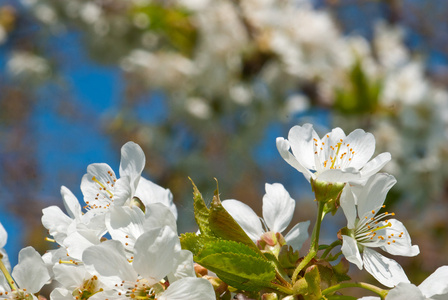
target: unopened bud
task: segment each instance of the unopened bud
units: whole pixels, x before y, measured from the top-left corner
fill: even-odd
[[[194,263],[194,269],[196,274],[201,277],[208,275],[208,269],[207,269],[204,267],[196,263]]]

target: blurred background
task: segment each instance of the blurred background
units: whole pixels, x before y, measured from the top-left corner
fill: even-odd
[[[275,137],[286,137],[291,126],[311,122],[321,135],[339,126],[348,133],[359,127],[376,136],[376,154],[389,151],[393,158],[384,170],[396,176],[398,183],[388,195],[388,206],[407,227],[422,253],[415,258],[398,258],[412,281],[418,284],[439,266],[448,265],[448,2],[443,0],[130,0],[0,0],[0,220],[9,234],[6,249],[13,265],[17,262],[17,253],[23,246],[32,245],[42,253],[52,245],[45,240],[46,233],[40,222],[42,207],[61,205],[60,186],[65,185],[81,200],[80,181],[89,163],[105,162],[118,172],[121,146],[130,139],[141,145],[146,154],[145,177],[171,190],[180,213],[178,223],[180,232],[196,230],[193,218],[191,176],[207,200],[211,198],[215,187],[214,176],[218,179],[222,199],[237,199],[251,206],[261,217],[261,203],[265,183],[282,182],[297,202],[295,221],[314,220],[316,209],[308,182],[281,158],[275,146]],[[322,241],[331,243],[339,229],[347,225],[344,216],[339,211],[335,218],[327,217],[324,223]],[[374,282],[368,273],[363,280]]]

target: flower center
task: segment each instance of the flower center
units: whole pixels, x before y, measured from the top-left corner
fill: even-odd
[[[78,299],[82,300],[87,299],[97,293],[103,291],[103,289],[97,287],[99,286],[98,277],[95,275],[90,278],[84,281],[82,285],[77,289],[73,291],[72,295],[77,299]]]
[[[31,294],[24,289],[19,289],[9,292],[7,292],[7,291],[3,293],[0,292],[0,298],[4,299],[19,300],[33,300],[33,298],[32,294]]]
[[[402,232],[396,235],[393,232],[389,235],[385,235],[377,234],[381,232],[385,233],[384,229],[392,226],[392,223],[387,220],[388,216],[393,216],[396,214],[394,213],[385,212],[377,215],[378,211],[372,210],[372,217],[365,216],[363,219],[358,219],[358,222],[355,227],[355,238],[358,242],[363,243],[371,243],[376,242],[379,240],[389,245],[396,242],[395,238],[401,238],[404,233]],[[384,204],[381,208],[385,208]]]
[[[119,286],[117,284],[116,286],[125,290],[122,292],[118,292],[119,297],[123,295],[132,299],[153,299],[156,293],[161,292],[165,289],[163,285],[159,283],[155,284],[151,284],[148,280],[144,279],[137,279],[137,282],[129,282],[123,281]]]
[[[114,174],[110,171],[108,171],[108,176],[110,177],[107,181],[103,182],[99,180],[94,176],[92,177],[92,181],[95,182],[98,188],[98,192],[95,197],[93,202],[86,201],[86,206],[83,208],[87,210],[96,209],[101,209],[101,208],[105,209],[109,208],[114,201],[113,197],[114,195],[112,192],[114,189],[115,184],[117,180]]]
[[[354,156],[355,152],[352,147],[350,149],[350,144],[346,144],[342,138],[336,144],[332,145],[329,144],[329,135],[326,135],[319,144],[318,140],[314,138],[314,150],[315,162],[318,173],[320,169],[343,169],[348,167]]]

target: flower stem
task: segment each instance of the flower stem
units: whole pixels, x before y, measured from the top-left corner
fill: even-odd
[[[331,244],[330,245],[329,247],[325,249],[324,253],[322,254],[321,259],[325,259],[330,252],[336,247],[339,245],[340,245],[343,243],[339,240],[337,240]]]
[[[376,286],[367,283],[359,282],[351,282],[347,283],[340,283],[336,285],[330,287],[322,291],[322,295],[327,295],[332,293],[340,289],[352,287],[357,287],[365,289],[373,292],[380,296],[382,300],[384,300],[389,291],[385,290],[384,290]]]
[[[298,275],[301,270],[316,256],[318,250],[319,242],[319,238],[321,223],[325,215],[323,211],[324,209],[325,203],[320,201],[318,201],[318,211],[316,219],[316,221],[311,238],[311,244],[309,252],[303,259],[299,264],[295,270],[292,276],[292,280],[293,284],[297,281]]]
[[[0,257],[0,269],[4,275],[10,287],[13,291],[18,289],[8,270],[6,268],[4,264],[3,263],[2,259]]]

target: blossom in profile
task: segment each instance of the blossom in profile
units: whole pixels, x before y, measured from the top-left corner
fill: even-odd
[[[397,262],[378,253],[374,248],[379,248],[393,255],[410,256],[416,256],[419,252],[419,247],[411,244],[411,239],[406,229],[402,223],[395,219],[389,219],[395,214],[387,212],[379,213],[380,210],[385,207],[383,204],[388,192],[396,182],[395,178],[391,175],[380,173],[371,177],[364,186],[346,186],[342,193],[340,203],[348,222],[347,227],[341,230],[342,238],[342,252],[347,260],[358,266],[359,269],[364,268],[371,274],[381,283],[386,286],[391,287],[395,286],[401,282],[409,282],[402,268]]]
[[[295,204],[295,200],[291,198],[289,194],[282,184],[278,183],[265,185],[266,193],[263,197],[263,205],[262,210],[264,219],[260,219],[250,207],[243,203],[237,200],[224,200],[222,203],[224,207],[251,239],[256,243],[264,237],[264,241],[269,240],[270,233],[275,235],[284,231],[290,223],[294,214]],[[308,231],[309,221],[296,224],[284,238],[287,245],[291,245],[296,250],[300,249],[302,245],[308,238]]]
[[[405,299],[420,300],[431,300],[448,299],[448,265],[440,267],[433,273],[428,277],[418,286],[410,283],[404,282],[399,283],[397,286],[389,291],[385,299],[388,300],[401,300]],[[373,296],[360,298],[363,300],[374,300],[381,299],[378,297],[374,297]]]
[[[370,160],[375,150],[375,140],[373,135],[361,129],[356,129],[347,136],[341,128],[336,128],[326,134],[321,139],[316,133],[311,124],[305,124],[302,126],[295,126],[290,129],[287,140],[279,136],[276,141],[277,148],[282,157],[292,166],[302,173],[308,181],[317,180],[327,182],[364,182],[371,176],[378,172],[391,158],[390,153],[385,152]]]

